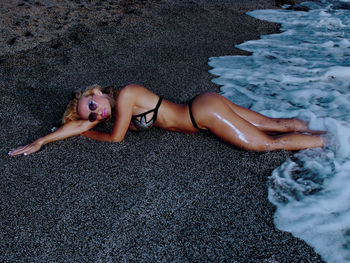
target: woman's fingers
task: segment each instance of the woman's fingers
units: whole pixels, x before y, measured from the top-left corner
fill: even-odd
[[[33,143],[31,144],[17,148],[16,149],[9,152],[10,157],[11,156],[14,156],[22,154],[27,155],[35,152],[39,150],[40,149],[40,145],[36,143]]]
[[[9,155],[13,156],[23,154],[25,154],[27,149],[28,149],[28,145],[26,146],[24,146],[17,148],[16,149],[9,152]]]

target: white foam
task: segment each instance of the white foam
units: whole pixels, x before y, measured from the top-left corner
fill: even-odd
[[[273,117],[296,117],[309,121],[311,129],[326,130],[331,135],[333,144],[327,149],[314,149],[299,152],[275,170],[269,179],[269,200],[277,206],[275,221],[277,227],[305,240],[328,262],[350,262],[350,57],[350,11],[345,8],[335,9],[342,3],[335,1],[324,1],[320,2],[303,3],[312,9],[308,12],[296,12],[284,10],[261,10],[250,12],[250,16],[282,24],[283,33],[264,36],[259,40],[246,42],[236,47],[253,52],[253,56],[229,56],[210,58],[209,64],[212,68],[211,73],[217,76],[213,81],[222,86],[221,93],[236,103]],[[350,0],[344,0],[348,4]]]
[[[326,75],[327,78],[333,78],[344,79],[346,81],[350,79],[350,67],[346,67],[336,66],[329,69]]]

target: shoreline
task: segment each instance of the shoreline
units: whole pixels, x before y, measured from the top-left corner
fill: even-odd
[[[163,1],[118,1],[111,6],[109,2],[83,3],[64,1],[70,13],[61,6],[51,7],[47,17],[36,10],[48,9],[39,1],[17,1],[21,8],[32,7],[14,13],[20,15],[31,10],[28,25],[11,46],[19,45],[22,49],[0,56],[0,88],[5,109],[1,114],[1,122],[4,132],[0,136],[3,147],[0,192],[2,201],[0,235],[0,258],[2,262],[26,261],[31,262],[117,262],[121,261],[154,262],[290,262],[295,261],[324,262],[304,241],[276,229],[273,224],[274,207],[268,202],[266,181],[272,170],[283,162],[290,154],[284,151],[261,153],[242,151],[218,140],[208,133],[193,135],[170,132],[157,129],[142,133],[129,132],[123,142],[118,144],[103,143],[77,137],[46,145],[40,152],[26,157],[10,158],[7,154],[8,150],[31,141],[48,132],[60,119],[72,91],[97,82],[102,86],[123,84],[134,82],[144,85],[160,95],[174,102],[185,101],[204,91],[218,91],[219,87],[210,81],[215,77],[208,73],[208,57],[224,55],[248,55],[233,46],[265,34],[278,32],[279,25],[254,19],[244,14],[248,10],[274,7],[271,1],[197,1]],[[37,18],[39,27],[50,21],[58,27],[47,36],[37,38],[34,46],[28,42],[36,37],[36,32],[31,24]],[[53,22],[72,21],[64,25],[58,25]],[[13,36],[3,34],[9,42]],[[59,31],[58,38],[50,37]],[[75,8],[86,10],[79,13]],[[53,20],[56,12],[59,17]]]

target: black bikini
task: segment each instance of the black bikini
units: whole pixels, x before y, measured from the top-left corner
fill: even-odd
[[[143,113],[137,115],[133,115],[131,120],[135,128],[140,131],[148,130],[152,127],[155,122],[157,118],[158,110],[161,104],[163,98],[161,97],[160,96],[157,104],[154,109],[152,109]],[[188,102],[190,118],[192,123],[195,128],[199,130],[203,131],[206,129],[203,129],[199,128],[196,122],[192,112],[192,103],[196,97],[193,98],[193,99]],[[146,115],[152,113],[154,113],[153,114],[152,118],[148,121],[147,120]]]
[[[206,130],[204,129],[199,128],[196,122],[192,112],[192,103],[195,99],[197,96],[195,97],[188,102],[189,110],[189,112],[191,120],[192,123],[195,128],[201,131],[202,131]]]
[[[161,104],[163,98],[161,97],[160,96],[157,104],[155,108],[153,109],[137,115],[133,115],[131,120],[133,124],[137,130],[142,131],[150,129],[155,122],[157,117],[158,110]],[[146,115],[152,113],[153,111],[153,115],[152,117],[148,122],[146,116]]]

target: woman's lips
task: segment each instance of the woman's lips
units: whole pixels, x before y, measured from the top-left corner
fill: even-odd
[[[107,115],[107,111],[104,107],[103,113],[103,117],[105,117]]]

